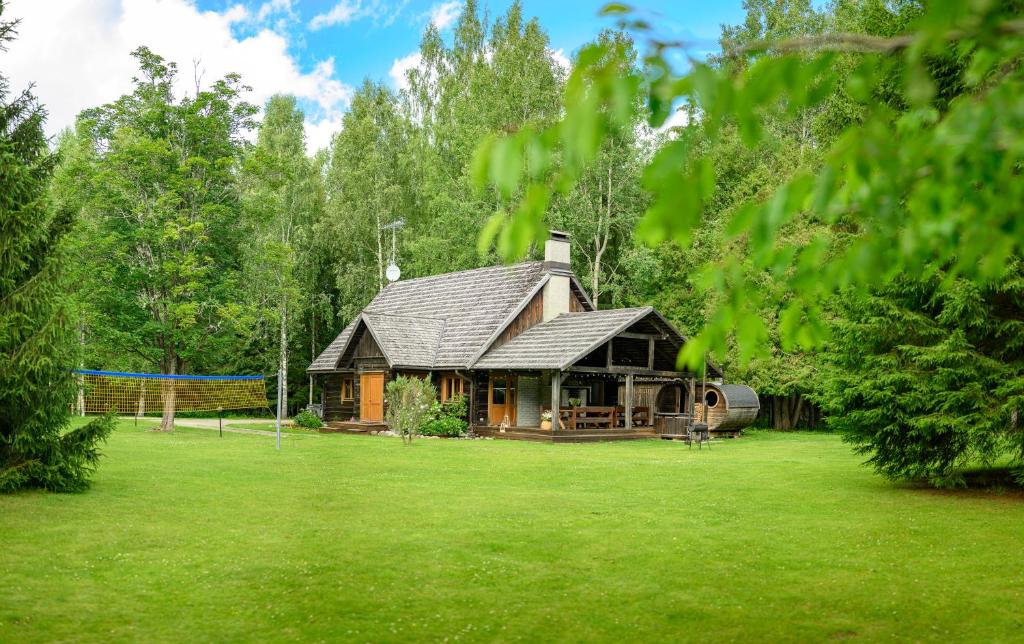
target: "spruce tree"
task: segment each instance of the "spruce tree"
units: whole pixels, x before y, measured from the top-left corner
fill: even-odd
[[[45,112],[28,90],[10,99],[8,81],[0,75],[0,491],[10,491],[25,487],[40,487],[56,491],[78,491],[84,489],[100,455],[96,445],[110,433],[113,420],[104,417],[69,432],[70,410],[76,395],[76,380],[70,369],[76,364],[73,322],[69,320],[62,240],[74,221],[70,212],[52,209],[46,195],[55,160],[47,145],[43,129]],[[0,19],[0,52],[13,37],[17,23]],[[0,18],[4,8],[0,1]]]
[[[1024,271],[1017,261],[1005,280],[983,289],[963,278],[947,285],[948,276],[940,271],[927,278],[901,277],[867,297],[843,298],[822,373],[823,388],[819,400],[830,414],[829,425],[843,433],[881,474],[898,479],[923,479],[939,485],[962,485],[966,469],[1001,462],[1017,468],[1024,466],[1024,434],[1021,430],[1024,410]]]

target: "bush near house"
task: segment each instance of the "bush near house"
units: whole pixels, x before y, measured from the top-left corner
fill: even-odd
[[[296,426],[308,429],[318,429],[323,427],[323,422],[314,414],[307,410],[303,410],[293,418],[293,422]]]
[[[419,429],[420,434],[428,436],[457,437],[464,436],[468,428],[468,424],[466,420],[468,409],[466,399],[462,396],[456,396],[443,403],[435,401],[431,409],[431,416]]]

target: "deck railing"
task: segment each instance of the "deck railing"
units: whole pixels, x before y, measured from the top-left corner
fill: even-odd
[[[579,406],[577,407],[563,407],[559,409],[559,416],[564,427],[571,430],[582,429],[610,429],[624,427],[626,412],[624,406]],[[632,427],[652,426],[650,407],[633,407],[633,418]],[[550,406],[541,406],[541,413],[550,411]]]

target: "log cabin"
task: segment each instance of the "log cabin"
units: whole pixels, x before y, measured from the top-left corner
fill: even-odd
[[[597,310],[570,267],[570,241],[567,233],[552,231],[545,245],[545,260],[476,269],[389,283],[313,362],[308,371],[321,383],[322,409],[327,428],[344,431],[368,431],[385,428],[385,383],[400,374],[431,378],[442,402],[456,395],[468,398],[468,422],[474,433],[502,438],[564,442],[677,436],[694,423],[706,419],[713,434],[719,429],[733,436],[754,421],[758,396],[748,387],[722,384],[722,370],[708,363],[707,382],[676,366],[676,356],[687,339],[653,307]],[[552,411],[553,423],[542,423],[544,411]]]

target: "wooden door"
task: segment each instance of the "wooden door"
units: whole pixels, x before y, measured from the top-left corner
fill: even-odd
[[[360,421],[381,422],[384,418],[384,373],[379,372],[361,373],[360,380]]]
[[[489,424],[497,426],[501,424],[507,416],[507,421],[510,426],[515,426],[516,422],[517,387],[517,377],[513,375],[501,374],[492,374],[490,378],[488,405],[489,413]]]

